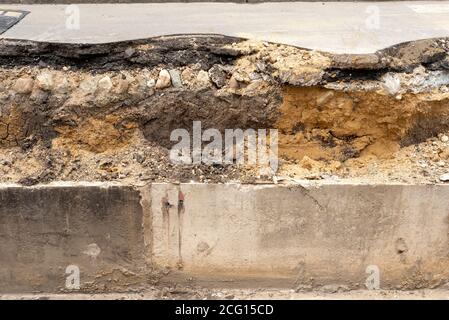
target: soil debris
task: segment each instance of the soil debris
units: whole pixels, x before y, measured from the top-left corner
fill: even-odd
[[[367,55],[337,55],[278,44],[215,36],[187,36],[183,37],[165,37],[113,44],[83,45],[46,43],[0,39],[0,178],[2,182],[30,185],[58,180],[83,181],[119,181],[125,183],[160,181],[240,182],[244,183],[286,181],[283,177],[294,179],[331,179],[337,181],[422,183],[444,183],[449,167],[449,70],[448,39],[430,39],[401,44]],[[179,165],[170,160],[170,149],[175,144],[170,134],[176,129],[192,130],[193,121],[201,121],[203,130],[216,129],[222,133],[227,129],[277,129],[279,133],[279,171],[267,173],[257,166],[240,164]]]

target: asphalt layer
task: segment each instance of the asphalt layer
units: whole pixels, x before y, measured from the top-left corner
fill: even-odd
[[[0,34],[4,33],[6,31],[13,26],[23,18],[28,12],[20,11],[12,11],[4,10],[0,8]]]

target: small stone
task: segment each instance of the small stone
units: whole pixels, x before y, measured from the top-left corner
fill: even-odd
[[[449,173],[447,173],[442,175],[439,177],[439,179],[440,181],[445,182],[449,182]]]
[[[140,94],[145,94],[148,88],[148,78],[143,75],[140,75],[136,76],[136,88],[137,92],[142,93]]]
[[[237,90],[239,88],[239,84],[237,80],[233,77],[232,76],[229,82],[229,86],[232,90],[233,89]]]
[[[249,77],[246,73],[242,72],[236,72],[231,76],[234,78],[239,82],[244,83],[250,82],[250,78]]]
[[[162,89],[167,88],[171,86],[171,78],[170,74],[166,69],[162,69],[159,74],[158,81],[157,79],[156,85],[156,89]]]
[[[113,86],[113,84],[111,78],[108,76],[106,76],[102,78],[98,81],[98,88],[101,90],[106,91],[110,91]]]
[[[152,88],[155,87],[156,82],[155,81],[154,79],[151,79],[147,81],[146,84],[148,88]]]
[[[138,163],[142,164],[145,160],[145,154],[141,152],[138,152],[134,153],[133,157]]]
[[[28,77],[22,77],[17,80],[13,88],[13,90],[19,93],[23,94],[27,94],[32,92],[33,87],[34,83],[33,79],[32,79]]]
[[[181,75],[182,83],[185,85],[190,85],[193,81],[195,78],[193,70],[190,68],[188,67],[182,71]]]
[[[97,87],[97,83],[91,78],[87,78],[82,81],[79,86],[81,90],[87,93],[92,93],[96,91]]]
[[[179,71],[175,69],[170,69],[169,72],[171,78],[171,82],[173,86],[173,87],[178,88],[182,87],[182,85],[181,76]]]
[[[70,84],[68,80],[65,76],[63,76],[56,80],[55,91],[56,93],[63,94],[68,93],[68,92],[70,88]]]
[[[259,61],[255,63],[257,69],[262,72],[266,71],[266,66],[263,62]]]
[[[394,96],[398,94],[401,88],[401,83],[399,77],[395,75],[390,74],[386,74],[383,78],[382,80],[383,80],[382,86],[385,91],[389,94]]]
[[[197,85],[202,88],[210,86],[211,83],[210,78],[208,72],[204,71],[205,70],[200,70],[197,75],[196,80]]]
[[[262,77],[259,73],[253,72],[252,71],[249,75],[250,80],[253,81],[260,80]]]
[[[442,135],[440,139],[442,142],[448,142],[449,141],[449,137],[446,135]]]
[[[44,72],[37,76],[37,86],[41,89],[45,91],[50,91],[52,88],[54,83],[52,74],[48,72]]]
[[[137,51],[133,48],[127,48],[125,51],[125,56],[128,58],[132,57],[136,52]]]
[[[124,79],[119,79],[117,83],[117,85],[115,91],[119,94],[121,94],[126,93],[129,87],[129,82],[126,78]]]
[[[227,74],[226,72],[221,65],[215,65],[210,69],[209,69],[208,73],[212,82],[219,88],[221,88],[226,85],[227,78]]]

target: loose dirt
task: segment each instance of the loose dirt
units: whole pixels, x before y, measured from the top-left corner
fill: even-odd
[[[30,185],[58,180],[79,181],[118,181],[129,184],[163,181],[239,182],[244,183],[270,182],[279,183],[304,179],[359,182],[364,183],[438,183],[442,174],[449,173],[449,87],[449,60],[447,39],[431,39],[401,44],[369,55],[336,55],[270,43],[223,37],[190,36],[161,38],[101,45],[72,45],[0,40],[0,182]],[[183,128],[191,131],[193,121],[201,121],[203,129],[279,129],[279,170],[275,172],[252,166],[235,164],[181,165],[170,162],[169,153],[174,142],[170,140],[170,133],[175,129]]]

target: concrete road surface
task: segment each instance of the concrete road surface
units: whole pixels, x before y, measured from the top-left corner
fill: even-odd
[[[425,38],[449,36],[449,1],[402,1],[400,2],[337,2],[333,3],[305,2],[285,2],[250,4],[220,3],[160,3],[138,4],[101,4],[61,5],[8,5],[0,4],[0,9],[16,9],[27,10],[31,12],[25,19],[2,35],[3,38],[27,39],[33,40],[59,42],[100,43],[177,34],[218,34],[270,41],[338,53],[369,53],[401,42]]]

